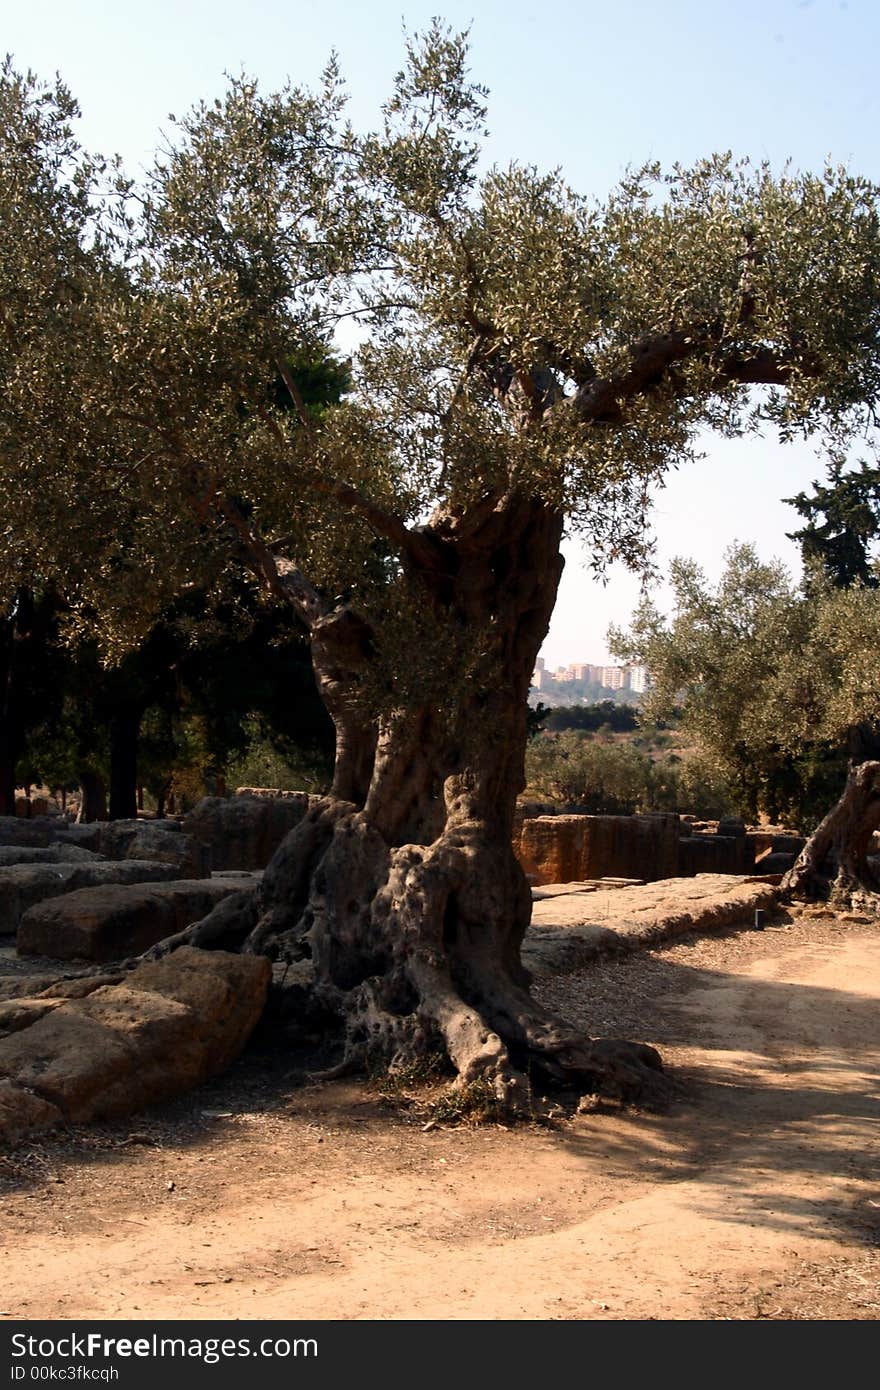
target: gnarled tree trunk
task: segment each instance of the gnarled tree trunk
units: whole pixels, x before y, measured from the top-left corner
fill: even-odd
[[[344,1067],[403,1066],[434,1052],[446,1053],[461,1081],[487,1081],[510,1110],[525,1104],[533,1082],[630,1095],[656,1088],[661,1060],[652,1048],[618,1041],[591,1041],[545,1011],[531,998],[519,951],[531,915],[531,893],[511,846],[515,803],[524,783],[528,691],[535,660],[547,630],[561,573],[561,515],[536,500],[507,495],[457,517],[439,513],[420,533],[418,553],[407,557],[407,581],[442,633],[457,635],[473,666],[446,702],[399,709],[367,723],[356,696],[372,655],[368,623],[343,609],[313,626],[313,654],[318,684],[337,726],[337,765],[334,789],[287,838],[266,870],[258,901],[227,901],[186,939],[227,946],[237,937],[244,949],[309,963],[315,996],[344,1023]],[[400,663],[425,659],[425,653],[399,651]]]
[[[880,894],[880,877],[868,859],[874,834],[880,827],[880,761],[871,759],[859,763],[851,769],[843,794],[812,834],[795,864],[783,880],[782,891],[786,898],[826,898],[843,905],[870,895]]]

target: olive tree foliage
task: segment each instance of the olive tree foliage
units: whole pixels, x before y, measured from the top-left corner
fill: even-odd
[[[702,816],[718,816],[730,812],[730,797],[726,782],[713,762],[692,749],[650,758],[632,741],[615,742],[570,729],[557,734],[542,734],[530,740],[525,757],[526,797],[540,801],[549,801],[587,814],[629,814],[653,811],[680,811]]]
[[[530,741],[526,754],[527,791],[531,795],[577,807],[587,813],[627,814],[639,810],[653,809],[653,763],[630,744],[603,743],[589,738],[577,731],[570,730],[556,735],[543,735]]]
[[[0,450],[0,601],[11,597],[20,583],[76,565],[78,553],[94,553],[94,537],[112,529],[114,514],[100,511],[103,493],[89,482],[116,463],[102,418],[104,392],[97,392],[102,346],[95,303],[105,291],[114,299],[128,290],[124,274],[113,264],[94,203],[97,185],[108,166],[83,154],[71,128],[79,108],[61,81],[45,87],[32,74],[18,75],[7,57],[0,72]]]
[[[820,434],[828,447],[842,449],[877,395],[880,267],[876,188],[838,168],[811,176],[714,156],[690,168],[635,170],[602,202],[533,167],[482,168],[487,94],[468,76],[466,40],[438,24],[412,41],[376,131],[359,133],[347,124],[340,76],[331,61],[318,88],[265,93],[245,75],[174,123],[150,174],[137,185],[75,150],[68,96],[5,71],[3,101],[25,114],[20,195],[34,204],[27,247],[19,236],[16,189],[0,185],[0,228],[26,278],[32,251],[47,312],[3,281],[5,373],[33,372],[38,391],[3,395],[0,494],[14,501],[4,569],[57,561],[60,537],[78,537],[80,607],[101,612],[107,648],[118,651],[170,597],[237,556],[310,628],[317,684],[337,728],[334,791],[278,856],[255,901],[207,920],[191,938],[309,959],[319,1001],[344,1021],[344,1066],[445,1051],[463,1080],[488,1080],[507,1104],[527,1090],[526,1074],[586,1085],[611,1077],[624,1089],[658,1063],[648,1050],[585,1041],[532,1001],[518,956],[531,899],[509,845],[516,795],[522,787],[528,681],[554,605],[564,524],[584,534],[598,568],[612,558],[643,561],[650,491],[707,426],[732,436],[768,423],[787,437]],[[361,326],[349,396],[314,419],[284,364],[290,350],[325,344],[346,316]],[[281,409],[267,388],[280,374],[295,408]],[[39,364],[27,348],[51,338]]]
[[[781,563],[762,563],[749,544],[731,547],[719,582],[712,586],[695,563],[678,558],[671,567],[674,612],[667,619],[651,601],[640,605],[629,632],[614,632],[615,650],[648,663],[653,686],[645,701],[657,718],[680,706],[684,728],[734,791],[742,813],[754,817],[759,811],[811,831],[843,789],[856,730],[876,724],[880,716],[877,652],[880,647],[880,593],[868,584],[838,590],[818,568],[808,572],[805,583],[797,586]]]
[[[377,533],[397,553],[408,544],[403,529],[440,501],[454,509],[517,488],[566,513],[594,544],[595,563],[644,557],[649,487],[691,450],[695,433],[709,425],[734,435],[769,420],[787,437],[815,432],[842,442],[856,429],[876,391],[878,245],[876,191],[842,170],[780,176],[721,155],[664,176],[654,165],[628,175],[603,204],[574,193],[560,176],[515,165],[478,175],[485,93],[467,79],[465,41],[437,27],[411,43],[379,133],[356,135],[344,120],[344,88],[332,61],[317,92],[291,87],[267,96],[246,76],[231,80],[225,96],[171,121],[171,136],[142,187],[125,180],[118,165],[84,155],[72,132],[77,105],[61,83],[49,88],[5,65],[2,82],[3,376],[5,563],[57,565],[58,542],[98,564],[110,610],[125,595],[133,610],[153,606],[191,580],[193,567],[245,523],[250,542],[283,543],[316,586],[348,593]],[[314,430],[264,400],[277,367],[291,346],[320,341],[347,315],[367,328],[350,400]]]
[[[802,654],[810,626],[787,571],[780,564],[762,564],[752,547],[740,544],[727,552],[725,568],[717,585],[712,586],[696,563],[677,557],[669,568],[674,610],[669,620],[650,599],[640,603],[628,632],[612,629],[611,640],[616,653],[635,653],[651,670],[651,688],[644,698],[648,717],[664,718],[680,707],[684,732],[714,763],[737,797],[739,811],[754,818],[760,809],[775,818],[782,809],[777,803],[779,773],[788,753],[801,749],[801,732],[792,728],[793,691],[779,685],[781,668],[793,650]],[[786,715],[780,720],[779,696],[784,692]]]

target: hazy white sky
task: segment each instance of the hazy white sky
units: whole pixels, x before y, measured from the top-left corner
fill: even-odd
[[[59,70],[83,106],[82,139],[90,147],[121,152],[130,168],[148,162],[165,117],[222,90],[224,72],[246,69],[267,85],[315,81],[331,49],[337,49],[350,87],[354,121],[373,123],[401,59],[401,25],[421,29],[437,11],[458,28],[471,25],[473,71],[490,89],[491,159],[560,167],[578,190],[602,196],[628,166],[655,159],[688,163],[716,149],[819,169],[827,156],[880,182],[880,93],[876,73],[880,20],[879,0],[615,0],[560,0],[551,7],[526,0],[430,0],[429,4],[400,0],[324,0],[317,4],[288,0],[138,0],[32,0],[4,16],[2,43],[19,65],[47,76]],[[773,439],[735,443],[708,439],[706,458],[675,473],[658,499],[655,522],[661,563],[676,554],[691,554],[715,577],[727,546],[736,539],[753,541],[764,558],[777,555],[796,567],[797,553],[784,534],[797,526],[796,515],[780,501],[807,486],[824,468],[808,447],[780,448]],[[614,568],[605,587],[593,581],[572,546],[544,655],[549,665],[606,659],[604,635],[609,622],[625,623],[638,594],[638,581]]]

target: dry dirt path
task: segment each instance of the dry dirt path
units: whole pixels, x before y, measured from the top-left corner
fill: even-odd
[[[19,1318],[447,1318],[583,1319],[876,1318],[880,1308],[880,928],[851,922],[800,920],[762,932],[732,932],[596,965],[540,986],[572,1015],[659,1045],[681,1084],[682,1096],[662,1115],[600,1108],[553,1128],[435,1128],[426,1133],[419,1101],[402,1110],[363,1085],[294,1088],[280,1065],[254,1055],[198,1094],[126,1123],[45,1142],[0,1163],[4,1315]]]

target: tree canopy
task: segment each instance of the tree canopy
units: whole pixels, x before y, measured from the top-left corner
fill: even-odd
[[[343,87],[332,62],[316,92],[293,86],[265,95],[252,78],[233,78],[224,97],[173,122],[169,141],[140,186],[78,148],[73,131],[77,106],[67,90],[15,72],[8,60],[0,80],[2,372],[0,493],[6,542],[0,559],[7,587],[28,570],[65,571],[66,586],[120,620],[103,628],[120,644],[198,576],[216,571],[233,537],[268,582],[279,583],[278,555],[290,557],[285,586],[305,613],[319,595],[360,593],[381,629],[387,572],[375,554],[418,551],[418,524],[438,502],[453,511],[517,488],[565,510],[591,541],[597,562],[643,555],[649,488],[707,426],[732,435],[770,421],[786,436],[816,433],[839,447],[860,427],[877,389],[878,247],[876,189],[840,168],[809,176],[715,156],[691,168],[634,170],[603,203],[573,192],[560,176],[521,166],[481,170],[485,93],[467,77],[465,40],[438,26],[411,43],[378,132],[358,134],[345,122]],[[288,353],[321,349],[344,316],[361,325],[348,399],[318,420],[272,395]]]

